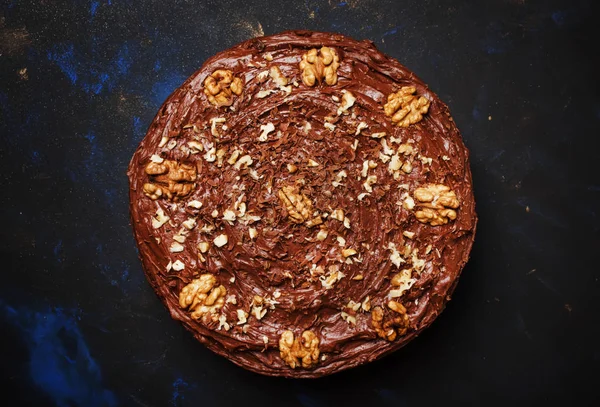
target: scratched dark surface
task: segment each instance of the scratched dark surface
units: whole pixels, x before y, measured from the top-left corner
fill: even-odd
[[[270,2],[266,0],[193,2],[104,0],[92,1],[12,1],[0,2],[0,158],[1,202],[0,359],[2,398],[15,397],[10,405],[103,406],[178,406],[251,404],[315,407],[332,405],[399,406],[448,405],[597,405],[600,380],[599,282],[600,220],[600,99],[597,14],[590,1],[428,1]],[[418,74],[447,102],[470,150],[480,222],[472,258],[445,313],[418,339],[383,361],[320,380],[300,381],[262,377],[245,371],[205,349],[169,316],[145,280],[129,226],[126,166],[163,100],[210,56],[247,38],[293,28],[335,31],[360,39],[369,39]]]

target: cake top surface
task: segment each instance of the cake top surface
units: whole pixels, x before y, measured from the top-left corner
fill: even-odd
[[[296,31],[250,40],[214,56],[165,102],[132,160],[130,168],[132,220],[147,276],[175,318],[180,320],[208,347],[246,368],[265,374],[304,377],[320,376],[373,360],[402,346],[433,321],[448,300],[472,245],[476,221],[467,151],[445,105],[409,70],[378,51],[369,41],[357,41],[335,34]]]

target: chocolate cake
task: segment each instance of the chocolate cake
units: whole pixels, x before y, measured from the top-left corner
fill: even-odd
[[[262,374],[292,377],[318,377],[360,365],[399,349],[432,323],[448,302],[473,244],[476,222],[468,153],[447,108],[427,86],[401,64],[378,51],[371,41],[356,41],[338,34],[297,31],[248,40],[211,58],[164,102],[129,166],[131,217],[146,276],[173,316],[210,349],[245,368]]]

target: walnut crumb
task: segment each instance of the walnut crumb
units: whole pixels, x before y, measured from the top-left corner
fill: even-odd
[[[170,217],[165,214],[162,208],[159,207],[156,212],[156,213],[152,218],[151,222],[154,229],[158,229],[164,225],[170,218]]]
[[[369,127],[367,123],[365,122],[360,122],[357,126],[355,133],[355,137],[356,136],[360,135],[361,131]]]
[[[275,127],[273,123],[270,122],[265,125],[261,125],[260,128],[261,133],[259,136],[258,141],[263,142],[267,141],[268,139],[268,134],[274,131]]]
[[[346,114],[350,108],[355,104],[356,98],[350,91],[342,91],[344,92],[342,97],[341,104],[337,110],[337,115]]]
[[[249,231],[249,235],[250,239],[254,240],[257,236],[258,234],[257,229],[251,227],[247,230]]]
[[[356,255],[358,253],[355,249],[351,248],[347,248],[342,250],[342,254],[345,258]]]
[[[416,281],[417,280],[412,278],[412,269],[405,269],[393,276],[391,283],[393,288],[389,293],[390,298],[397,298],[402,296],[405,292],[409,290]]]
[[[227,244],[228,242],[228,236],[224,234],[220,234],[220,235],[216,237],[213,241],[213,242],[217,247],[221,247]]]

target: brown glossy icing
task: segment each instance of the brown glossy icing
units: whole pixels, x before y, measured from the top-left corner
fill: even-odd
[[[292,30],[278,35],[249,40],[212,57],[165,101],[129,166],[131,217],[146,276],[175,319],[180,320],[203,344],[239,365],[262,374],[295,377],[317,377],[369,362],[400,348],[433,322],[449,299],[472,246],[476,223],[468,153],[446,106],[418,78],[399,63],[381,53],[368,41],[358,41],[336,34]],[[390,260],[389,242],[400,248],[409,243],[426,262],[413,287],[397,300],[406,307],[410,323],[408,332],[391,343],[376,336],[369,312],[357,311],[355,325],[349,324],[339,315],[349,301],[361,302],[369,295],[372,307],[387,304],[391,277],[405,267],[397,268]],[[238,304],[226,303],[221,311],[232,328],[227,331],[216,322],[205,323],[191,319],[189,312],[180,308],[177,297],[182,288],[198,274],[213,273]],[[163,198],[152,200],[143,193],[143,184],[149,181],[144,169],[154,153],[162,158],[196,165],[198,173],[192,193],[176,202]],[[448,185],[456,194],[460,203],[456,220],[436,227],[418,222],[413,213],[397,205],[407,188],[409,193],[428,182]],[[323,219],[329,236],[322,241],[315,238],[320,229],[291,221],[277,194],[285,185],[298,185],[320,214],[341,208],[350,222],[349,230],[339,220]],[[409,84],[432,103],[421,122],[405,128],[395,126],[382,110],[389,94]],[[304,52],[325,45],[339,53],[338,84],[307,87],[302,82],[298,65]],[[307,329],[318,335],[321,358],[313,368],[290,368],[279,356],[278,341],[283,331],[292,330],[297,336]],[[395,180],[388,170],[388,164],[380,162],[381,141],[368,135],[386,131],[387,144],[395,150],[399,146],[390,139],[412,142],[420,156],[432,158],[431,165],[414,158],[412,172]],[[203,91],[204,79],[217,69],[229,69],[244,82],[243,94],[234,98],[232,108],[212,106]],[[261,320],[249,315],[246,329],[237,324],[236,309],[249,311],[255,294],[277,302]],[[222,219],[224,210],[232,208],[243,191],[248,213],[262,218],[249,226],[238,220],[230,223]],[[313,264],[320,266],[338,265],[345,276],[327,290],[310,271]],[[291,94],[279,89],[271,79],[259,83],[258,75],[276,64],[292,85]],[[198,224],[187,234],[183,252],[172,253],[168,250],[183,222],[193,216]],[[358,201],[358,195],[366,192],[360,175],[365,159],[379,164],[367,173],[378,177],[371,194]],[[252,157],[253,163],[246,169],[237,170],[226,161],[236,147]],[[357,99],[349,114],[336,115],[339,104],[331,96],[342,97],[342,90],[350,91]],[[221,167],[203,158],[210,145],[228,150]],[[151,221],[159,206],[171,219],[157,230],[152,227]],[[345,247],[357,249],[359,262],[346,263],[340,251]],[[260,126],[271,122],[276,127],[265,142],[259,142]],[[203,144],[204,151],[193,155],[185,146],[191,139]],[[210,241],[210,250],[199,261],[197,245],[202,241]],[[226,121],[217,125],[220,137],[211,135],[211,118],[224,117]],[[228,235],[228,244],[217,248],[212,241],[219,233]],[[337,188],[331,185],[340,169],[349,174]],[[183,271],[167,270],[168,264],[179,260],[185,264]],[[323,127],[326,116],[334,117],[335,131]],[[258,91],[272,89],[276,91],[261,99],[255,97]],[[356,126],[363,120],[369,126],[356,136]],[[199,210],[186,204],[194,199],[203,203]],[[164,136],[177,145],[159,147]],[[255,227],[259,236],[250,240],[249,227]],[[213,232],[201,233],[202,226],[213,225]],[[415,232],[412,240],[402,236],[403,231]],[[290,174],[286,164],[295,164],[297,171]],[[320,164],[314,168],[306,164],[309,158]],[[336,236],[346,239],[342,248]],[[361,273],[363,280],[352,279]],[[264,59],[268,52],[273,61]]]

